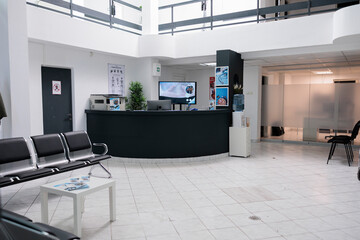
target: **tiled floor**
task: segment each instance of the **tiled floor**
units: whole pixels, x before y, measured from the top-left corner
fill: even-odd
[[[117,221],[109,223],[108,193],[104,191],[86,197],[85,210],[82,219],[83,239],[162,240],[199,240],[224,239],[239,240],[245,239],[298,240],[324,239],[329,240],[360,239],[360,183],[357,179],[358,159],[349,168],[342,148],[338,148],[328,166],[326,162],[329,146],[316,146],[264,142],[252,144],[252,156],[248,158],[226,157],[205,162],[148,164],[144,163],[124,163],[120,158],[114,158],[106,162],[116,180],[117,196]],[[70,176],[86,174],[87,168],[65,174],[33,181],[1,189],[1,199],[3,207],[27,216],[36,221],[40,221],[40,208],[39,185]],[[50,195],[49,202],[51,224],[72,232],[72,199]]]

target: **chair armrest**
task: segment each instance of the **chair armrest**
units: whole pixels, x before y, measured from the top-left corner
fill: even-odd
[[[104,152],[99,155],[106,155],[108,151],[108,148],[106,144],[104,143],[93,143],[93,146],[99,147],[103,147],[104,148]]]

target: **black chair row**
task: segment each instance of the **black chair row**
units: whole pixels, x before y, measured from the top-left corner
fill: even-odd
[[[32,239],[41,240],[76,240],[80,238],[73,234],[48,225],[41,223],[35,223],[30,219],[26,217],[4,209],[0,209],[0,239],[11,239],[34,240]]]
[[[112,157],[106,154],[108,150],[106,144],[92,144],[95,146],[99,146],[103,147],[104,151],[101,155],[95,155],[92,150],[92,145],[87,133],[84,131],[78,131],[76,132],[70,132],[59,134],[49,134],[30,137],[30,143],[27,142],[25,138],[21,137],[17,138],[0,139],[0,187],[3,187],[43,177],[97,164],[98,164],[111,176],[111,175],[100,162],[101,161]],[[34,153],[33,158],[30,149],[33,149]]]

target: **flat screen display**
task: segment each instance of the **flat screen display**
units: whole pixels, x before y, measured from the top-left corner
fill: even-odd
[[[159,100],[171,100],[172,104],[196,104],[196,82],[184,82],[164,81],[160,81],[159,84]]]

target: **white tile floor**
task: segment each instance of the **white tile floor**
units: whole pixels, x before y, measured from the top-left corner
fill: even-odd
[[[109,223],[108,193],[104,191],[90,195],[86,199],[82,223],[83,239],[162,240],[209,240],[213,239],[224,240],[229,239],[233,240],[264,239],[274,240],[351,239],[360,239],[360,183],[357,179],[358,159],[349,168],[342,148],[338,148],[328,166],[326,163],[329,147],[265,142],[252,144],[252,155],[248,158],[226,157],[205,162],[147,164],[144,160],[139,163],[125,163],[119,158],[114,158],[105,163],[112,173],[117,185],[117,221]],[[43,184],[70,176],[85,174],[88,169],[82,169],[64,174],[12,186],[1,189],[1,199],[3,207],[27,216],[36,221],[40,221],[40,209],[39,186]],[[50,224],[72,232],[72,199],[50,195],[49,200]]]

